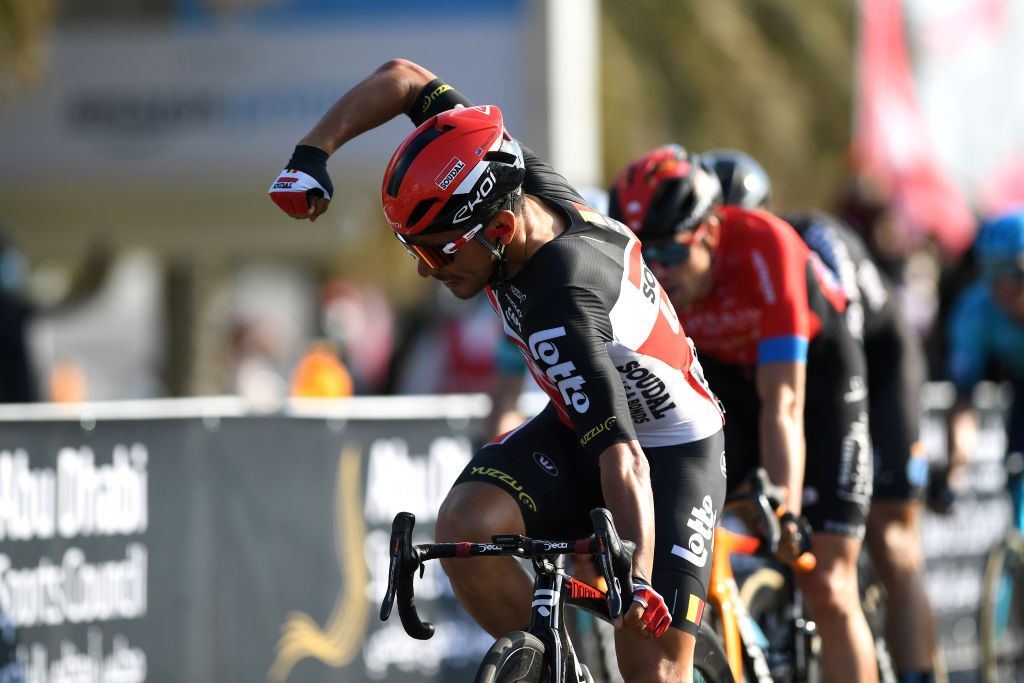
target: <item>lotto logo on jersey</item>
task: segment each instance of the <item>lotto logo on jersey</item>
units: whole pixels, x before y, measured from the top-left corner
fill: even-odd
[[[692,507],[687,526],[694,531],[687,543],[687,547],[673,545],[671,552],[698,567],[704,567],[707,563],[709,552],[713,547],[713,533],[715,526],[716,514],[713,508],[711,497],[706,495],[703,499],[701,507]]]
[[[570,406],[578,413],[583,414],[589,410],[589,397],[581,390],[586,381],[576,374],[576,367],[570,360],[562,361],[560,349],[553,341],[566,336],[565,328],[561,326],[537,332],[528,337],[528,345],[533,359],[544,366],[545,373],[558,390],[566,406]]]

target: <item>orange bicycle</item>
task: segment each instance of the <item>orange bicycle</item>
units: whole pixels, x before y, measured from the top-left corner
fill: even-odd
[[[763,469],[759,468],[750,476],[748,491],[727,497],[726,508],[733,508],[743,503],[753,503],[756,518],[752,526],[759,531],[759,537],[741,534],[722,527],[715,528],[711,576],[707,600],[709,606],[711,630],[721,641],[728,665],[729,678],[724,677],[719,680],[752,681],[764,683],[820,681],[820,640],[814,622],[804,617],[800,593],[784,573],[772,568],[754,572],[739,589],[732,567],[732,556],[774,555],[778,547],[783,496],[782,490],[771,483]],[[810,571],[815,565],[815,557],[808,552],[810,531],[802,519],[805,552],[796,561],[796,571]]]

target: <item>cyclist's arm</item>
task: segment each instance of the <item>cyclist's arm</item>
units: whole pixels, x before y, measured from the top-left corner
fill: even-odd
[[[759,438],[763,463],[773,483],[788,487],[787,509],[794,514],[800,514],[805,459],[804,418],[807,354],[810,338],[810,321],[813,315],[809,308],[808,275],[809,251],[787,225],[785,230],[763,231],[751,246],[750,275],[762,300],[762,327],[757,346],[756,388],[761,404],[759,419]],[[778,220],[768,216],[765,220]]]
[[[947,414],[948,474],[949,482],[954,488],[958,488],[959,478],[971,455],[975,449],[977,441],[978,419],[972,403],[970,394],[960,394]]]
[[[637,440],[612,444],[599,455],[602,489],[606,504],[613,516],[618,532],[622,538],[632,540],[636,543],[633,561],[633,575],[650,581],[653,565],[653,556],[655,533],[654,504],[648,462]]]
[[[957,392],[956,402],[947,414],[947,441],[949,477],[955,480],[969,460],[976,444],[977,420],[971,398],[973,388],[983,376],[987,357],[987,335],[988,325],[983,312],[985,308],[985,291],[976,285],[960,295],[952,307],[948,324],[949,353],[947,363],[948,375]]]
[[[801,361],[767,363],[759,366],[756,375],[756,387],[761,404],[759,420],[759,434],[762,463],[773,483],[787,487],[788,492],[787,509],[795,514],[800,514],[805,463],[804,414],[806,375],[806,365]]]
[[[324,115],[308,134],[300,140],[299,144],[314,146],[332,154],[347,142],[361,134],[412,110],[421,92],[436,76],[422,66],[403,59],[391,59],[345,93]]]

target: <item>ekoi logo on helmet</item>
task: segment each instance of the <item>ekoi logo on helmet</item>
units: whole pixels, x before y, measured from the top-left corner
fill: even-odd
[[[453,223],[459,223],[473,216],[476,208],[485,198],[489,196],[494,189],[496,181],[495,176],[489,168],[472,198],[465,204],[457,210],[452,220]]]

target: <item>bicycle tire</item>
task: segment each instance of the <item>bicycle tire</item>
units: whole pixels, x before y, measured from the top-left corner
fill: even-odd
[[[787,639],[793,638],[791,619],[784,614],[788,599],[787,580],[783,574],[771,567],[764,567],[754,572],[745,579],[740,589],[740,596],[750,616],[762,629],[770,644],[768,656],[772,677],[780,683],[821,683],[820,645],[817,652],[807,652],[806,670],[800,671],[792,655],[791,647]],[[753,671],[746,670],[747,679],[754,680]],[[745,655],[744,660],[745,668],[749,669],[750,662]]]
[[[717,633],[704,623],[699,628],[696,640],[694,655],[694,666],[693,679],[694,683],[734,683],[734,681],[722,640]]]
[[[516,631],[499,638],[490,648],[482,661],[474,679],[475,683],[539,683],[545,678],[545,647],[543,642],[532,634],[522,631]]]
[[[982,683],[998,683],[1024,680],[1024,538],[1016,535],[1009,537],[989,553],[986,563],[979,620],[980,670]]]

